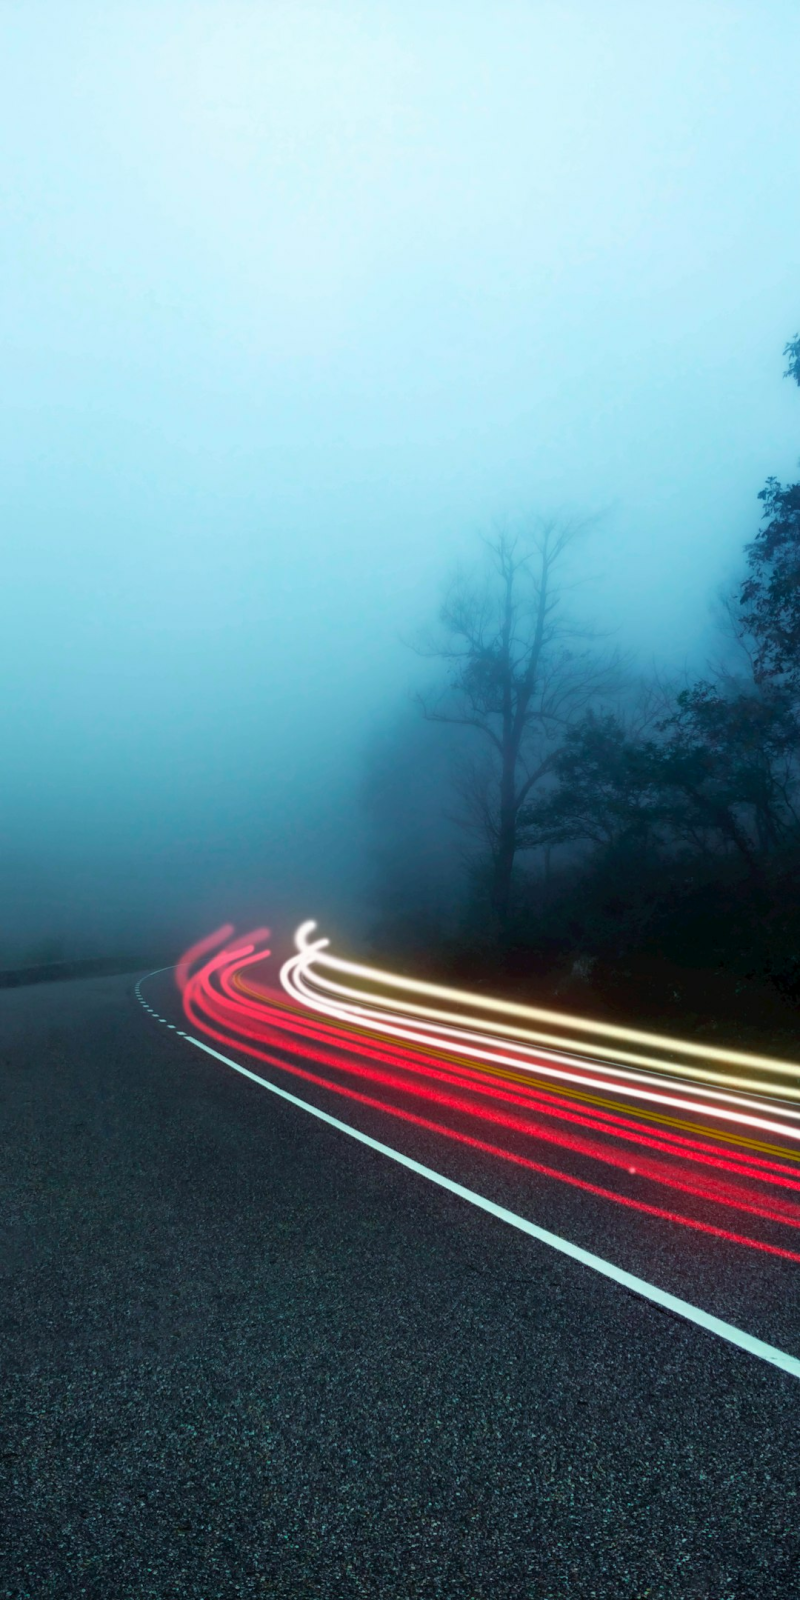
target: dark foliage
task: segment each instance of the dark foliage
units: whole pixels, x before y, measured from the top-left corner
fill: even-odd
[[[785,346],[784,353],[789,359],[789,364],[785,371],[784,376],[793,378],[800,386],[800,332]]]
[[[524,818],[528,845],[556,845],[587,839],[599,849],[634,845],[642,852],[656,850],[662,856],[694,851],[703,856],[734,853],[751,872],[760,872],[762,856],[794,836],[797,820],[792,802],[798,729],[793,707],[784,691],[727,693],[703,681],[677,695],[674,710],[657,724],[657,738],[629,738],[617,717],[590,712],[568,732],[554,763],[556,783],[547,798],[527,807]]]
[[[754,644],[754,663],[759,679],[786,683],[796,695],[800,689],[800,484],[783,485],[771,477],[758,497],[764,502],[765,525],[747,550],[749,574],[742,587],[740,600],[744,625]]]
[[[750,1025],[768,1025],[776,1006],[782,1029],[800,997],[800,482],[784,485],[771,477],[762,491],[763,525],[746,550],[746,573],[732,612],[744,667],[687,686],[638,728],[602,705],[602,692],[571,705],[557,740],[540,749],[534,782],[519,776],[516,745],[510,760],[509,863],[523,850],[527,869],[506,882],[505,914],[500,929],[489,913],[497,898],[497,848],[483,875],[474,862],[458,928],[438,948],[439,964],[473,981],[524,983],[565,1002],[577,996],[595,1010],[664,1019],[680,1015],[683,1026],[713,1027],[715,1014]],[[478,649],[470,633],[459,681],[462,704],[445,719],[479,726],[503,750],[493,725],[485,725],[488,711],[507,712],[512,732],[514,704],[497,650]],[[787,375],[800,383],[799,334],[786,347]],[[512,588],[509,583],[498,638],[511,638]],[[468,622],[484,624],[486,613],[471,596]],[[459,613],[459,637],[469,632]]]

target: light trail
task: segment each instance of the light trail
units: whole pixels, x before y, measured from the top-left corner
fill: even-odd
[[[672,1141],[676,1146],[697,1147],[697,1141],[684,1136],[697,1133],[696,1123],[608,1096],[587,1094],[583,1089],[568,1086],[573,1074],[565,1073],[545,1081],[534,1076],[535,1068],[526,1064],[521,1071],[490,1065],[468,1063],[462,1055],[441,1049],[436,1051],[436,1059],[452,1064],[454,1070],[468,1075],[479,1074],[481,1078],[519,1086],[529,1095],[539,1091],[551,1102],[554,1095],[562,1102],[572,1099],[596,1111],[597,1118],[630,1125],[630,1119],[657,1124],[661,1138]],[[766,1167],[775,1167],[775,1163],[764,1159],[770,1155],[800,1163],[800,1152],[724,1129],[714,1127],[707,1130],[709,1137],[721,1144],[734,1144],[740,1147],[740,1159]],[[264,1004],[276,1004],[279,999],[278,992],[243,980],[240,967],[232,976],[223,969],[220,983],[226,993],[233,991],[259,1000],[262,1015]],[[369,1038],[369,1030],[352,1025],[348,1032],[361,1038]],[[630,1094],[630,1090],[619,1084],[610,1083],[609,1087]],[[703,1109],[697,1103],[691,1102],[694,1111]],[[613,1113],[624,1112],[625,1117],[616,1117]],[[252,956],[251,961],[261,960],[261,956]]]
[[[388,987],[406,989],[419,994],[453,1000],[476,1009],[548,1022],[563,1030],[565,1026],[614,1041],[621,1040],[640,1043],[704,1059],[773,1070],[800,1079],[800,1065],[773,1058],[722,1049],[675,1038],[519,1004],[428,983],[324,954],[330,942],[326,939],[311,940],[310,936],[317,924],[309,919],[297,928],[295,939],[300,958],[307,958],[315,964]],[[557,1044],[559,1034],[546,1036],[550,1043]]]
[[[297,931],[298,954],[285,963],[281,971],[282,985],[302,1004],[339,1021],[356,1022],[395,1038],[440,1047],[454,1048],[480,1062],[493,1062],[530,1072],[533,1061],[536,1071],[556,1079],[589,1087],[614,1088],[634,1097],[772,1132],[800,1142],[800,1112],[787,1106],[781,1106],[782,1122],[750,1114],[764,1105],[763,1097],[757,1101],[736,1092],[723,1092],[703,1087],[704,1098],[686,1099],[686,1085],[681,1083],[682,1097],[664,1093],[665,1075],[616,1068],[607,1062],[592,1063],[594,1074],[586,1076],[587,1058],[569,1055],[570,1040],[557,1053],[516,1044],[513,1055],[479,1047],[496,1044],[490,1036],[469,1030],[469,1019],[460,1019],[455,1026],[430,1025],[425,1029],[404,1025],[405,1011],[378,1010],[373,998],[359,990],[360,1003],[356,1005],[334,1002],[313,986],[319,977],[313,969],[320,960],[334,961],[320,955],[328,941],[309,942],[307,935],[315,924],[306,922]],[[374,970],[336,960],[338,969],[375,975]],[[485,1002],[496,1009],[502,1002]],[[411,986],[411,980],[402,979],[404,985]],[[596,1075],[600,1066],[604,1076]],[[572,1025],[574,1018],[564,1018]]]
[[[567,1049],[555,1050],[554,1014],[419,983],[325,954],[327,941],[311,938],[315,924],[305,923],[296,934],[297,953],[281,967],[282,992],[248,981],[249,970],[265,961],[264,929],[230,944],[229,926],[197,944],[178,966],[187,1022],[217,1043],[246,1052],[280,1072],[446,1139],[614,1204],[797,1263],[800,1255],[780,1233],[800,1231],[799,1110],[782,1103],[771,1116],[764,1086],[757,1099],[735,1087],[711,1087],[705,1079],[704,1048],[679,1040],[675,1049],[700,1061],[688,1067],[646,1056],[647,1067],[622,1066],[572,1054],[577,1019],[564,1017]],[[642,1183],[688,1196],[702,1214],[688,1215],[642,1197]],[[503,1013],[548,1018],[547,1047],[524,1030],[502,1020]],[[459,1013],[408,1001],[415,990],[427,998],[460,999]],[[674,1042],[631,1030],[613,1029],[614,1034],[669,1050]],[[615,1189],[599,1183],[580,1170],[587,1162],[617,1174]],[[683,1110],[698,1121],[676,1128],[661,1125],[665,1108]],[[531,1145],[560,1152],[569,1165],[556,1167],[529,1152]],[[735,1052],[730,1058],[737,1069],[745,1062],[764,1073],[771,1060]],[[745,1214],[760,1236],[726,1225],[729,1212]],[[777,1137],[784,1145],[753,1141],[751,1129]],[[585,1090],[599,1088],[618,1097],[603,1104]],[[297,1056],[326,1069],[325,1076],[298,1064]],[[782,1078],[799,1072],[791,1063],[777,1063]],[[492,1012],[491,1020],[470,1016],[468,1008]],[[498,1145],[489,1130],[503,1131],[506,1143]],[[599,1035],[603,1025],[592,1022],[585,1029]],[[714,1047],[714,1064],[728,1058]],[[725,1074],[715,1072],[715,1082],[729,1083]],[[692,1080],[675,1082],[675,1070]],[[642,1126],[642,1114],[657,1126]]]
[[[433,1184],[594,1272],[650,1303],[715,1336],[793,1377],[800,1378],[800,1359],[644,1279],[567,1240],[390,1146],[281,1087],[190,1034],[181,1033],[185,1041],[271,1094]],[[152,1009],[143,999],[140,981],[136,986],[136,994],[144,1008],[153,1015]]]

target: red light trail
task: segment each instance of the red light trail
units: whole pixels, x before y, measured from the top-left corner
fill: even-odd
[[[770,1104],[767,1094],[791,1095],[794,1087],[765,1082],[759,1100],[723,1085],[740,1083],[739,1070],[791,1079],[799,1070],[788,1064],[703,1047],[510,1005],[425,985],[323,955],[325,941],[310,942],[310,924],[297,931],[298,954],[281,968],[282,991],[254,981],[248,970],[266,961],[265,929],[234,941],[229,924],[187,950],[175,971],[188,1022],[202,1034],[308,1084],[480,1152],[626,1208],[796,1262],[800,1253],[774,1237],[774,1230],[800,1230],[800,1115],[793,1106]],[[618,1050],[628,1066],[587,1054],[575,1057],[575,1031],[615,1036],[662,1053],[645,1057],[647,1070],[630,1070],[631,1053]],[[685,1215],[625,1191],[643,1182],[690,1197],[704,1215]],[[748,1225],[769,1224],[768,1237],[753,1237],[721,1224],[731,1211],[748,1216]],[[580,1174],[586,1161],[617,1173],[622,1188],[608,1188]],[[400,999],[386,988],[460,1003],[456,1013]],[[547,1043],[515,1022],[520,1017],[548,1020]],[[580,1167],[578,1172],[537,1160],[542,1145]],[[676,1132],[662,1106],[687,1110],[702,1126],[684,1122]],[[324,966],[361,981],[361,988],[332,982],[318,969]],[[586,1087],[609,1091],[619,1098],[599,1103]],[[753,1139],[753,1131],[776,1134],[784,1145]],[[298,1057],[336,1074],[325,1077],[299,1064]],[[502,1146],[483,1136],[501,1129],[509,1143]],[[505,1017],[499,1022],[470,1014],[480,1008]],[[558,1052],[557,1020],[569,1036]],[[683,1066],[665,1058],[665,1051],[684,1056]],[[728,1058],[738,1076],[720,1071]]]

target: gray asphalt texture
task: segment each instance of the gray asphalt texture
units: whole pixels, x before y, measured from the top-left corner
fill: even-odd
[[[800,1595],[800,1383],[655,1309],[267,1094],[148,1019],[133,998],[133,978],[106,978],[8,991],[0,995],[4,1189],[2,1453],[4,1539],[0,1596],[169,1600],[245,1596],[467,1600],[764,1600]]]

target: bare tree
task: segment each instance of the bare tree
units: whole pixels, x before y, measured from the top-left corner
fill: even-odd
[[[426,719],[474,728],[486,742],[488,761],[474,763],[475,780],[465,797],[473,825],[490,848],[492,863],[492,903],[501,929],[508,921],[515,856],[526,845],[519,824],[521,809],[551,768],[561,732],[599,694],[610,691],[617,673],[617,661],[599,662],[585,642],[588,631],[566,618],[562,603],[566,587],[566,557],[586,525],[586,521],[541,518],[517,531],[502,527],[484,541],[488,559],[483,573],[455,577],[440,608],[440,634],[416,645],[419,652],[448,662],[448,682],[436,699],[419,698]]]

